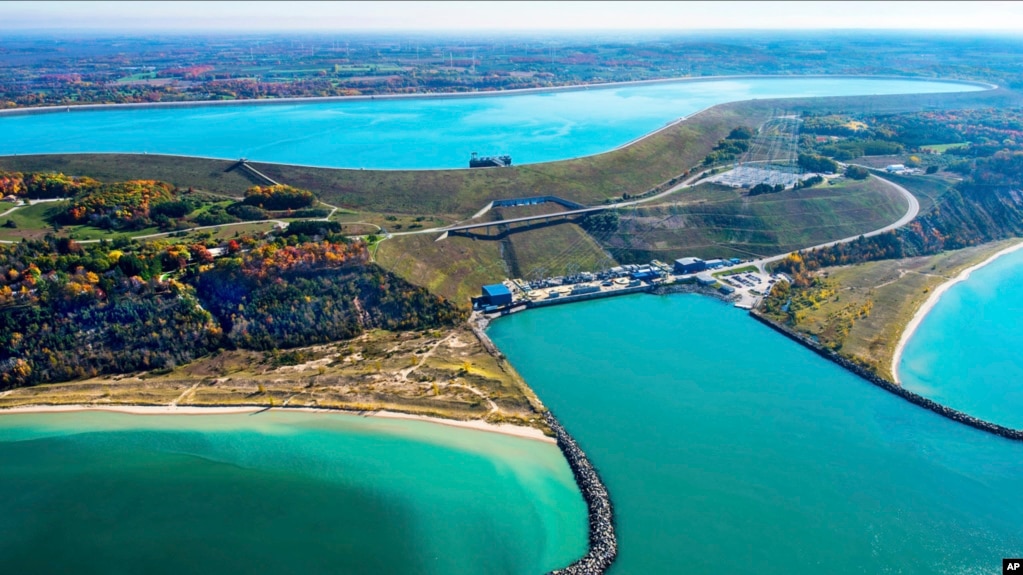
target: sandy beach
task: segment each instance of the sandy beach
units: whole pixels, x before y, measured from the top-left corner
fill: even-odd
[[[139,415],[199,415],[252,413],[262,411],[266,408],[247,406],[230,407],[212,406],[208,407],[160,405],[156,406],[136,405],[35,405],[0,409],[0,415],[15,413],[54,413],[80,411],[101,411],[125,413]],[[414,420],[501,434],[550,443],[556,443],[556,439],[546,436],[540,429],[509,424],[494,424],[479,420],[463,421],[389,411],[357,412],[333,409],[295,407],[297,408],[272,408],[273,410],[314,412]]]
[[[898,366],[906,344],[912,336],[928,313],[932,310],[943,294],[954,285],[969,278],[973,272],[989,264],[1001,256],[1023,249],[1023,241],[999,251],[985,260],[962,271],[954,278],[938,286],[916,312],[904,330],[895,349],[891,366],[891,370],[894,381],[897,385],[901,385],[898,374]]]

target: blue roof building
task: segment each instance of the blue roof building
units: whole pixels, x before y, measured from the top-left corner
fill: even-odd
[[[491,305],[495,305],[496,306],[510,304],[512,301],[512,295],[510,290],[503,284],[483,285],[482,290],[483,298]]]

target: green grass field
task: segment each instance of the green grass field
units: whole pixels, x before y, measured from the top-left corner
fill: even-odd
[[[60,202],[44,202],[29,206],[21,206],[6,216],[0,217],[0,223],[11,220],[16,224],[16,228],[0,227],[0,240],[9,241],[19,241],[23,239],[41,239],[47,234],[58,236],[66,236],[80,241],[106,239],[111,240],[117,237],[136,237],[162,233],[158,227],[152,227],[129,231],[107,230],[85,225],[61,226],[57,230],[48,220],[49,215],[60,209]],[[201,230],[189,233],[186,237],[174,241],[182,242],[195,239],[205,232],[213,232],[215,238],[224,239],[235,237],[240,233],[270,231],[275,225],[271,223],[242,223],[221,226],[216,229]],[[151,239],[171,239],[168,233]],[[227,206],[232,201],[225,201],[218,204]],[[209,208],[205,205],[199,212]]]
[[[61,202],[44,202],[28,206],[21,206],[6,216],[2,217],[0,221],[5,222],[9,219],[15,223],[17,227],[13,228],[0,227],[0,240],[11,241],[19,241],[23,239],[40,239],[49,233],[59,236],[67,236],[77,240],[112,239],[117,236],[126,235],[125,232],[104,230],[90,226],[79,225],[73,226],[62,226],[57,229],[48,221],[50,215],[60,210]],[[130,235],[141,235],[159,232],[156,227],[131,232]]]
[[[930,151],[941,154],[944,153],[950,149],[962,148],[968,146],[970,142],[964,142],[962,143],[934,144],[920,146],[921,149]]]

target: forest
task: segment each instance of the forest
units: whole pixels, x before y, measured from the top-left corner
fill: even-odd
[[[303,227],[292,234],[241,235],[226,242],[212,238],[191,244],[174,243],[174,239],[139,242],[124,238],[87,244],[49,234],[43,239],[0,245],[0,389],[104,374],[170,369],[221,349],[275,350],[355,337],[369,329],[409,330],[450,326],[464,319],[464,310],[371,264],[365,243],[341,237],[328,225],[322,238],[312,242]],[[168,191],[163,185],[92,186],[80,206],[97,207],[103,214],[121,194],[149,200]],[[223,257],[214,258],[213,248],[222,248]],[[136,211],[147,203],[131,204]]]

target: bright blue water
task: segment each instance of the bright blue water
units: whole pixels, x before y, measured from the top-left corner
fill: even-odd
[[[430,99],[426,98],[263,105],[239,105],[178,108],[112,109],[0,117],[0,155],[87,152],[142,152],[233,159],[244,157],[259,161],[343,168],[392,169],[465,168],[471,152],[512,155],[515,164],[547,162],[609,151],[681,117],[724,102],[763,98],[975,91],[980,87],[948,82],[846,78],[753,78],[624,86],[584,90],[465,98]]]
[[[701,295],[658,296],[638,295],[532,310],[498,320],[490,329],[490,336],[586,451],[608,485],[617,512],[620,555],[613,574],[986,574],[999,572],[1001,558],[1023,553],[1023,445],[952,422],[877,388],[747,317],[746,313]]]
[[[537,575],[575,560],[586,551],[586,507],[561,451],[554,444],[428,423],[321,413],[267,412],[256,415],[146,416],[94,413],[0,414],[0,572],[7,574],[333,574]]]
[[[988,421],[1010,427],[1023,429],[1023,341],[1023,250],[1000,257],[972,274],[966,281],[956,284],[944,293],[907,343],[898,368],[899,377],[905,387],[940,403]]]

